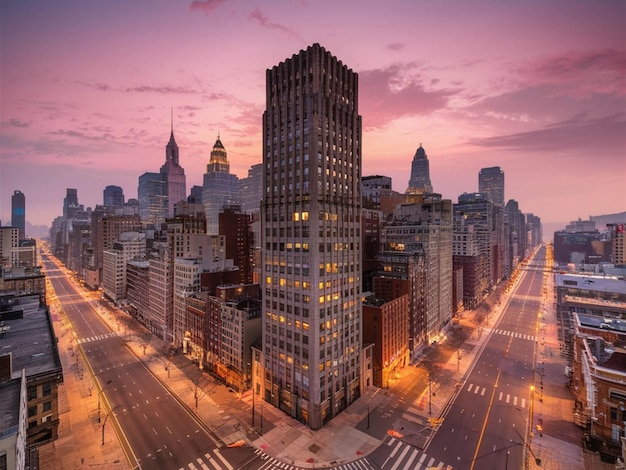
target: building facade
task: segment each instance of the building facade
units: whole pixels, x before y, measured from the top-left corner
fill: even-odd
[[[421,143],[413,158],[411,168],[411,174],[408,186],[407,193],[412,194],[428,194],[433,192],[433,188],[430,177],[429,166],[429,162],[426,153]]]
[[[175,140],[172,126],[169,142],[166,146],[166,160],[160,169],[160,173],[165,182],[167,198],[167,217],[172,217],[174,214],[174,208],[177,203],[181,201],[185,201],[187,197],[186,192],[186,179],[184,171],[179,161],[179,148]]]
[[[160,226],[168,216],[169,203],[167,193],[167,183],[163,178],[161,173],[147,172],[139,176],[138,189],[138,209],[141,220],[145,225],[156,227]]]
[[[123,190],[120,186],[110,185],[105,187],[103,191],[103,204],[108,207],[123,207],[125,202]]]
[[[505,197],[505,178],[503,170],[497,166],[495,167],[482,168],[479,172],[478,179],[478,192],[484,194],[491,201],[495,204],[502,206],[504,205]]]
[[[219,135],[211,151],[210,160],[206,168],[206,172],[203,177],[202,202],[204,206],[205,210],[207,225],[207,233],[211,235],[219,235],[219,213],[222,212],[225,206],[237,205],[239,201],[239,182],[237,176],[230,173],[230,165],[227,158],[227,153],[219,137]]]
[[[11,226],[15,227],[19,229],[19,240],[26,238],[25,229],[25,225],[26,221],[25,216],[25,210],[26,206],[25,197],[24,193],[18,190],[15,190],[12,196],[11,201]]]
[[[263,116],[264,197],[261,208],[262,233],[263,341],[264,365],[264,399],[314,429],[320,428],[360,396],[360,365],[362,334],[360,285],[361,267],[360,232],[361,192],[361,118],[358,112],[358,79],[355,73],[317,43],[268,70],[266,74],[266,109]]]

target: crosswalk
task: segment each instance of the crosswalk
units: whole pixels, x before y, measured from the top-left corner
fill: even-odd
[[[445,463],[441,461],[437,461],[434,457],[430,457],[425,453],[412,446],[405,443],[398,439],[392,437],[386,444],[394,448],[382,466],[382,470],[402,470],[406,469],[421,470],[432,468],[444,469],[448,468]]]
[[[497,400],[510,404],[514,406],[519,406],[525,409],[528,403],[525,398],[519,397],[502,391],[497,394]],[[488,388],[481,386],[470,383],[465,390],[469,393],[481,396],[485,396]]]
[[[298,470],[302,468],[288,463],[282,462],[266,454],[261,449],[255,449],[254,453],[264,462],[258,467],[258,470]],[[328,468],[330,470],[375,470],[376,467],[372,466],[367,459],[364,458]]]
[[[208,452],[202,457],[197,458],[195,461],[190,462],[185,466],[180,468],[179,470],[233,470],[233,466],[221,455],[220,450],[216,448]]]
[[[77,340],[78,345],[79,344],[83,344],[101,340],[117,336],[115,333],[111,332],[106,334],[101,335],[97,335],[85,338],[81,338]]]
[[[495,328],[494,333],[499,334],[506,336],[510,336],[515,338],[533,341],[533,342],[537,340],[537,336],[510,331],[508,330],[496,329]]]

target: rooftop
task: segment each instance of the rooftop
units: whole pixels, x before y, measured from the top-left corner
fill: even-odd
[[[14,297],[15,302],[8,311],[2,311],[0,318],[4,323],[5,331],[0,338],[0,355],[11,354],[13,366],[12,377],[16,378],[20,376],[20,371],[25,368],[27,377],[54,371],[61,375],[62,368],[50,315],[46,307],[40,307],[38,295]],[[23,311],[22,315],[18,315],[19,311]]]

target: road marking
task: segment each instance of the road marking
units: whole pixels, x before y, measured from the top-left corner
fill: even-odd
[[[470,392],[471,392],[473,385],[474,384],[469,384],[467,391]]]
[[[233,470],[233,466],[222,456],[219,450],[220,449],[215,449],[214,452],[217,458],[218,457],[220,459],[228,470]]]
[[[398,451],[401,447],[402,446],[402,442],[398,442],[395,448],[391,453],[389,457],[389,458],[393,458]]]
[[[408,446],[406,446],[403,451],[399,456],[396,462],[390,469],[391,470],[396,470],[401,463],[405,456],[411,448]]]
[[[421,466],[426,457],[426,454],[422,454],[421,458],[419,459],[418,464],[419,465]]]
[[[506,403],[509,403],[510,401],[510,394],[507,394],[506,397]]]
[[[495,392],[498,386],[499,380],[502,372],[500,369],[496,378],[493,391],[490,400],[488,409],[485,417],[476,448],[474,455],[472,459],[472,463],[469,470],[473,470],[475,465],[485,431],[487,424],[489,416],[490,411],[493,404],[493,401],[495,396]]]
[[[513,405],[516,406],[517,406],[518,398],[516,395],[513,400]]]
[[[499,400],[501,401],[503,397],[503,392],[500,392],[499,395]]]
[[[486,391],[486,387],[485,389],[484,386],[481,392],[481,396],[484,396]]]
[[[433,463],[435,462],[435,458],[433,456],[429,461],[427,467],[432,467]]]
[[[524,399],[522,399],[521,406],[523,408],[525,408],[526,404],[526,400]]]

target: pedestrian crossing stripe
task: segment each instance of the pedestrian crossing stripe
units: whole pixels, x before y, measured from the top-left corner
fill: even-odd
[[[421,469],[423,465],[426,468],[446,468],[445,463],[441,461],[437,463],[436,459],[403,442],[396,438],[392,437],[385,443],[389,446],[394,447],[388,458],[389,464],[393,458],[393,465],[390,466],[384,465],[385,470],[398,470],[410,468],[415,469]],[[400,450],[402,448],[402,452],[394,459]]]
[[[498,400],[501,401],[505,401],[505,403],[510,404],[511,402],[511,397],[513,406],[518,406],[518,402],[521,408],[526,408],[526,406],[527,402],[525,398],[520,398],[516,396],[511,396],[511,394],[508,394],[504,395],[504,392],[500,392],[498,396]]]
[[[102,335],[97,335],[85,338],[81,338],[77,340],[77,344],[82,344],[100,340],[109,338],[117,336],[113,332]]]
[[[521,339],[532,341],[537,341],[537,337],[533,335],[531,335],[505,330],[499,329],[495,329],[494,332],[505,336],[511,336],[516,338]]]

